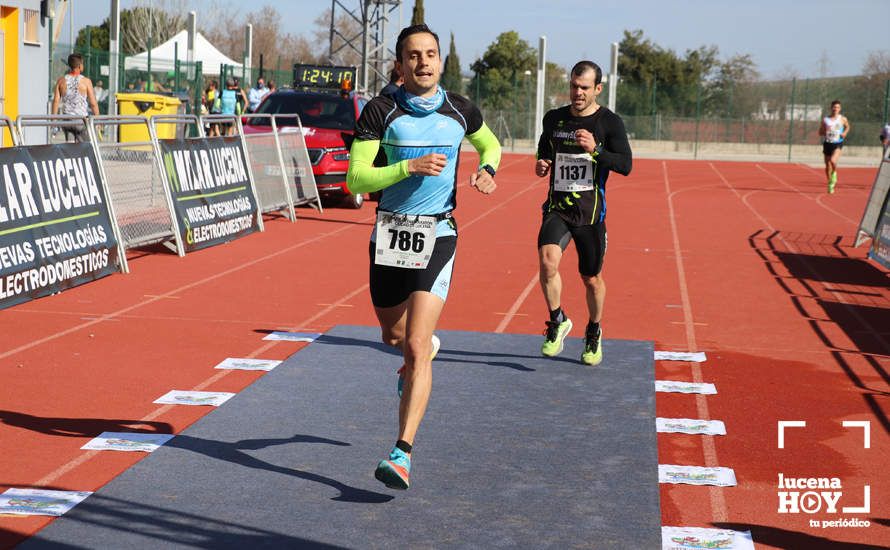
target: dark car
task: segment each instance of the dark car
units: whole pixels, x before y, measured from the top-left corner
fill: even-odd
[[[344,201],[351,208],[361,208],[365,196],[349,194],[346,183],[346,174],[348,169],[349,151],[357,118],[368,99],[358,94],[352,93],[347,97],[332,93],[287,89],[282,89],[267,95],[255,112],[267,114],[298,114],[302,124],[304,137],[317,187],[322,198]],[[269,119],[253,118],[246,114],[244,121],[244,130],[246,134],[271,131]],[[279,127],[297,126],[297,118],[280,117],[275,120]]]

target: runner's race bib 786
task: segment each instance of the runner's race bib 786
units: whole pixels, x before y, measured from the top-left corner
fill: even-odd
[[[376,245],[375,264],[389,266],[416,269],[426,269],[435,245],[437,220],[435,216],[411,215],[380,211],[377,213],[376,232]]]
[[[573,154],[563,153],[557,153],[556,157],[554,179],[554,190],[562,192],[568,192],[589,191],[594,189],[594,172],[592,160],[588,153]]]

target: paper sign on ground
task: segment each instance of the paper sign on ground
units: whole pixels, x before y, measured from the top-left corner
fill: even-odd
[[[218,369],[252,370],[256,371],[270,371],[283,362],[279,360],[271,360],[244,358],[227,358],[213,368]]]
[[[705,352],[682,352],[660,351],[654,351],[654,360],[686,361],[693,362],[702,362],[706,361],[706,356]]]
[[[731,468],[719,467],[684,466],[672,465],[666,465],[658,464],[659,483],[702,485],[735,486],[737,484],[734,472]]]
[[[724,423],[718,420],[705,420],[678,418],[662,418],[658,417],[656,421],[657,432],[664,433],[680,433],[710,435],[726,435],[726,431]]]
[[[718,549],[723,550],[754,550],[755,548],[750,531],[736,531],[724,529],[679,527],[662,527],[662,550]]]
[[[236,394],[225,392],[212,392],[190,391],[172,390],[154,401],[154,403],[164,404],[193,405],[220,406]]]
[[[10,488],[0,495],[0,514],[61,516],[93,493],[92,492],[44,490],[40,489],[22,489]]]
[[[175,436],[171,434],[139,433],[115,432],[104,432],[100,435],[81,447],[81,449],[90,450],[128,451],[133,452],[152,452]]]
[[[321,336],[321,333],[304,333],[290,332],[276,331],[267,335],[263,340],[273,340],[299,342],[311,342]]]
[[[657,380],[655,383],[655,392],[662,392],[692,393],[699,394],[716,394],[717,392],[715,385],[710,383],[698,383],[678,381],[671,381]]]

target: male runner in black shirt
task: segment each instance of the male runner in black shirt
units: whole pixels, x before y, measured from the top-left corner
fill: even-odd
[[[596,103],[597,96],[602,92],[602,72],[599,66],[589,61],[581,61],[572,68],[570,84],[570,105],[549,111],[544,117],[543,130],[538,146],[535,172],[538,177],[549,176],[549,194],[543,205],[543,219],[538,238],[541,285],[550,314],[542,348],[542,355],[554,356],[562,352],[564,339],[572,328],[572,323],[562,310],[560,300],[562,284],[558,269],[562,255],[570,239],[574,240],[579,258],[579,271],[585,287],[589,318],[585,333],[585,346],[581,359],[585,364],[596,365],[602,361],[600,324],[606,288],[601,274],[607,241],[605,219],[606,212],[605,187],[610,170],[626,176],[631,171],[632,155],[621,117]]]

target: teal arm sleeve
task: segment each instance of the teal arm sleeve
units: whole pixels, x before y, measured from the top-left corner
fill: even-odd
[[[498,168],[501,156],[501,147],[497,138],[484,122],[482,126],[475,132],[466,136],[468,140],[474,147],[480,155],[479,166],[489,165],[496,170]]]
[[[408,160],[403,160],[394,164],[383,167],[374,167],[373,162],[379,150],[380,140],[354,140],[350,150],[350,160],[347,175],[347,187],[352,194],[375,192],[390,186],[406,178],[410,175],[408,171]]]

